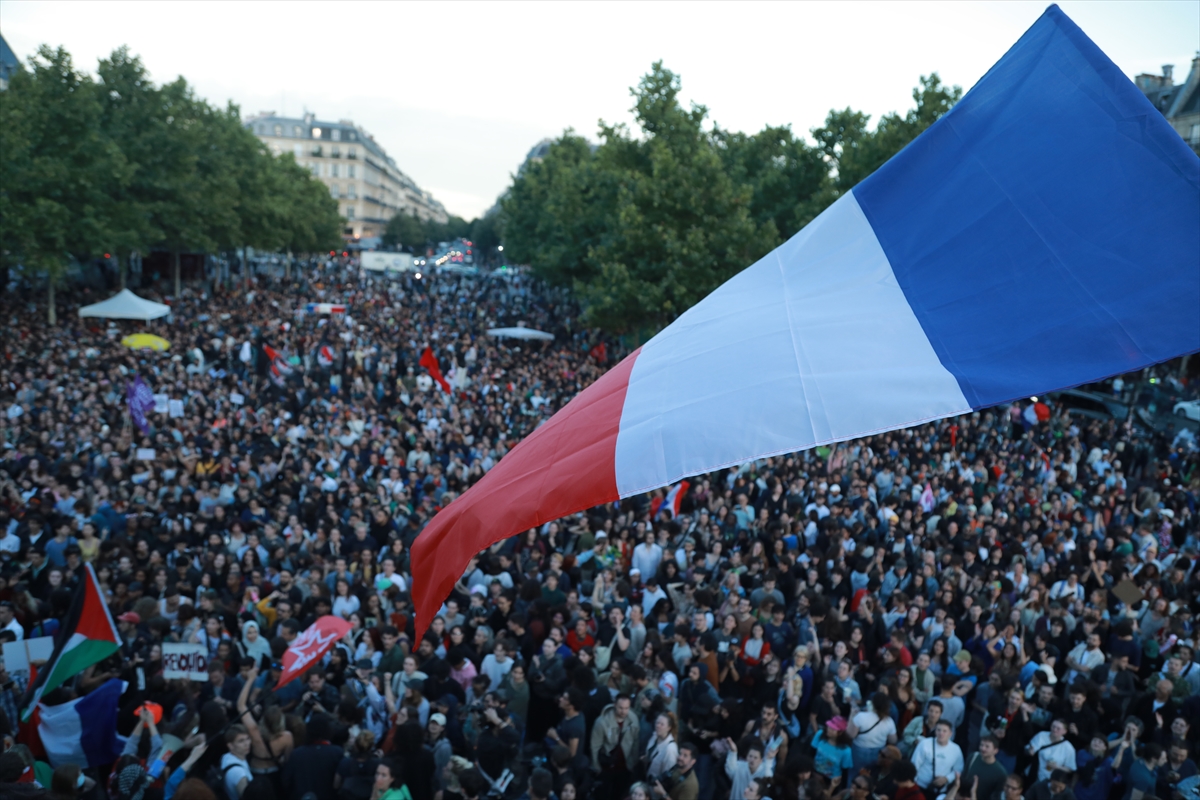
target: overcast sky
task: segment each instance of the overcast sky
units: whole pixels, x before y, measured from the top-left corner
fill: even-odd
[[[711,118],[730,130],[757,131],[767,124],[788,124],[800,134],[820,124],[830,108],[850,106],[873,115],[909,108],[917,77],[937,70],[945,81],[969,88],[1042,13],[1045,2],[641,3],[187,2],[145,3],[0,0],[0,32],[23,60],[40,44],[65,45],[80,67],[94,70],[97,59],[126,43],[159,82],[182,75],[211,103],[238,103],[246,116],[265,109],[295,116],[307,108],[323,120],[352,119],[374,135],[404,170],[454,212],[469,219],[486,210],[509,183],[510,176],[533,145],[570,127],[594,139],[598,120],[629,121],[630,88],[657,58],[682,77],[684,98],[708,105]],[[1060,5],[1127,75],[1159,71],[1171,62],[1181,83],[1200,44],[1200,4],[1194,1],[1064,2]]]

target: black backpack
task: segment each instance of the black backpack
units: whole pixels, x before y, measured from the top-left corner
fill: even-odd
[[[339,799],[344,800],[369,800],[373,792],[375,772],[379,762],[374,757],[364,761],[352,760],[351,774],[343,779],[339,792]]]

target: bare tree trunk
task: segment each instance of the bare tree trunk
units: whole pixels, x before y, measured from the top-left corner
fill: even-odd
[[[249,291],[250,279],[250,266],[246,247],[242,247],[242,263],[243,285],[243,291],[244,293]]]
[[[48,321],[50,326],[56,326],[57,322],[55,288],[55,283],[52,274],[48,276]]]
[[[127,278],[126,273],[126,266],[124,261],[118,253],[117,257],[119,281],[119,289],[123,291],[126,287],[126,282]],[[132,260],[132,252],[127,257]]]
[[[181,294],[180,258],[179,252],[176,249],[173,253],[174,294],[175,298],[178,299]]]
[[[290,281],[291,277],[292,253],[289,249],[287,255],[285,262],[285,280]]]

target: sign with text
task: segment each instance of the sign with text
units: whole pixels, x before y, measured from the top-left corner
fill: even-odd
[[[205,645],[188,643],[163,643],[162,648],[163,675],[165,679],[186,678],[197,681],[208,681],[208,651]]]

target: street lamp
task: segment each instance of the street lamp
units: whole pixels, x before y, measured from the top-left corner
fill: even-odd
[[[504,248],[501,244],[499,247],[498,245],[498,250],[499,252],[503,252]]]

